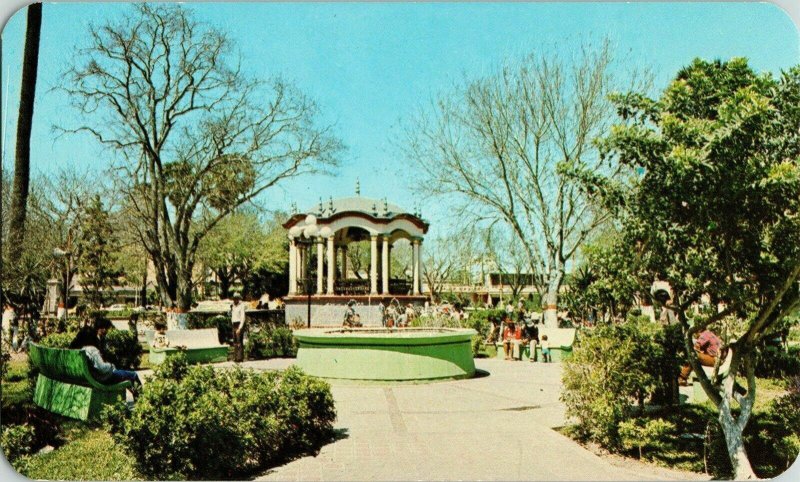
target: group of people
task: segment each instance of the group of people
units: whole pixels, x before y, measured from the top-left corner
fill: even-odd
[[[547,335],[540,336],[538,320],[526,317],[522,311],[516,323],[510,313],[506,312],[503,316],[501,321],[494,318],[490,318],[491,328],[486,343],[494,343],[502,339],[505,360],[521,360],[521,351],[525,346],[529,346],[529,362],[536,362],[538,358],[537,347],[541,349],[542,362],[551,362],[550,345]]]

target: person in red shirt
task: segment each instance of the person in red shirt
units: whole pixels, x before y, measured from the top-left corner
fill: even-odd
[[[517,327],[510,317],[511,316],[506,316],[505,323],[506,327],[503,334],[503,342],[505,357],[506,360],[510,360],[514,359],[515,347],[518,353],[520,342],[521,344],[522,332],[521,327]]]
[[[702,366],[714,367],[717,359],[720,355],[721,341],[714,333],[706,329],[700,333],[694,344],[694,349]],[[691,371],[691,366],[687,364],[682,367],[679,379],[680,385],[686,385],[688,382],[688,378]]]

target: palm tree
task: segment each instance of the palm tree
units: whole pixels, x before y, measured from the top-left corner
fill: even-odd
[[[38,56],[40,40],[42,11],[42,3],[38,3],[27,6],[27,26],[22,71],[21,89],[17,130],[15,164],[13,188],[11,207],[11,217],[9,227],[9,260],[19,259],[25,230],[26,210],[29,190],[30,172],[30,141],[34,108],[35,91],[38,67]]]

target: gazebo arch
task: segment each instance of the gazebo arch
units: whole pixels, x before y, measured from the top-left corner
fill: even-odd
[[[410,213],[384,200],[377,200],[358,196],[320,202],[319,206],[291,216],[283,226],[288,230],[290,243],[289,278],[289,297],[305,294],[307,275],[307,262],[312,255],[312,249],[316,244],[317,270],[312,296],[323,297],[366,295],[371,297],[422,296],[422,270],[421,253],[422,243],[429,226],[419,215]],[[369,285],[347,279],[347,248],[352,242],[365,240],[363,233],[367,233],[370,243]],[[404,290],[405,284],[400,280],[390,280],[391,248],[398,239],[408,239],[412,246],[412,278],[409,289]],[[310,241],[302,237],[303,230],[312,218],[318,232]],[[342,279],[337,279],[337,270]]]

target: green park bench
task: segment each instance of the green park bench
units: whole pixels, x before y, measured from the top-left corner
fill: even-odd
[[[540,340],[543,335],[547,335],[550,346],[551,361],[555,363],[563,361],[571,356],[576,334],[576,330],[571,328],[563,328],[549,329],[540,327],[539,332]],[[527,362],[530,358],[530,344],[520,345],[520,352],[517,358]],[[496,342],[497,358],[501,360],[505,358],[502,341]],[[537,360],[542,362],[541,345],[537,345],[536,350]]]
[[[173,330],[167,330],[166,335],[170,346],[165,348],[153,348],[152,343],[155,333],[152,329],[145,332],[147,343],[149,347],[149,361],[151,365],[158,365],[164,362],[168,357],[173,356],[180,352],[185,354],[188,362],[193,364],[200,363],[211,363],[227,361],[228,357],[229,346],[219,342],[217,329],[212,327],[207,329]]]
[[[85,421],[97,417],[105,405],[113,404],[125,399],[125,391],[132,386],[129,381],[108,385],[101,383],[94,378],[90,370],[90,362],[83,351],[67,349],[49,348],[31,342],[28,353],[31,364],[38,369],[39,373],[36,384],[33,400],[35,404],[49,411],[68,417]]]

